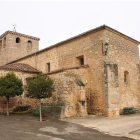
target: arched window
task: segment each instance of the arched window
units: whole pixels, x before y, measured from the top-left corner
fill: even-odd
[[[20,43],[20,38],[18,36],[16,39],[16,43]]]
[[[29,40],[28,39],[27,45],[28,47],[32,47],[32,42]]]
[[[124,73],[124,83],[128,84],[129,82],[129,73],[130,72],[126,71]]]
[[[3,47],[4,46],[6,46],[6,37],[4,37]]]

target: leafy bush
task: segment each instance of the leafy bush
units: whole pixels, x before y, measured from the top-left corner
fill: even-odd
[[[13,112],[19,112],[26,111],[31,107],[28,105],[25,105],[21,106],[16,106],[13,110]]]

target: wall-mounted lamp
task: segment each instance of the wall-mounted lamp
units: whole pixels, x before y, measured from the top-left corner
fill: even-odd
[[[108,48],[109,44],[106,42],[104,45],[102,42],[102,53],[105,55],[107,55]],[[105,50],[104,51],[104,49],[105,49]]]

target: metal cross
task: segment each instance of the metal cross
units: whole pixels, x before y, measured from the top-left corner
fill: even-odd
[[[16,32],[16,26],[15,28],[16,24],[14,22],[13,27],[14,25],[13,31]]]

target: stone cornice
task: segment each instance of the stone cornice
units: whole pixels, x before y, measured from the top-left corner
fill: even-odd
[[[7,31],[1,35],[0,38],[0,39],[7,35],[7,34],[11,34],[16,35],[22,37],[20,36],[24,37],[35,40],[39,41],[40,39],[36,37],[31,36],[19,33],[11,31]]]
[[[87,65],[83,65],[75,67],[72,67],[64,68],[56,70],[46,73],[42,74],[42,76],[45,75],[50,75],[58,73],[69,70],[76,69],[85,68],[89,68],[89,67],[88,63]],[[36,78],[36,76],[34,77],[29,77],[25,79],[32,79]]]
[[[53,74],[62,72],[67,70],[76,69],[85,68],[89,68],[89,65],[83,65],[75,67],[64,68],[53,71],[49,72],[45,74],[42,75],[52,75]]]
[[[140,43],[140,42],[122,33],[110,27],[105,25],[105,29],[114,33],[122,37],[135,43],[139,45]]]

